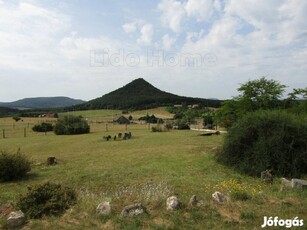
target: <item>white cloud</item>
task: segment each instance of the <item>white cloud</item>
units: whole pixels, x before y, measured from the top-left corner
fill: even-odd
[[[128,34],[135,32],[137,29],[137,23],[135,22],[130,22],[132,23],[127,23],[122,26],[125,32]]]
[[[176,38],[173,38],[171,37],[167,34],[166,34],[162,37],[162,41],[163,47],[166,51],[170,50],[173,45],[176,41]]]
[[[196,17],[196,18],[198,21],[209,20],[212,16],[214,12],[215,7],[214,2],[213,0],[188,0],[185,6],[186,11],[188,16],[191,16]]]
[[[153,26],[150,24],[147,24],[143,25],[140,31],[141,35],[140,36],[137,40],[137,43],[143,45],[150,45],[152,41],[152,38],[154,33]]]
[[[292,87],[302,87],[306,82],[307,62],[307,32],[306,28],[307,14],[307,1],[294,0],[250,1],[236,0],[222,1],[214,0],[161,0],[157,7],[161,23],[157,23],[155,16],[157,12],[142,7],[131,10],[133,17],[138,16],[137,11],[141,11],[144,18],[133,19],[126,21],[129,15],[113,13],[112,17],[98,14],[91,4],[79,6],[78,4],[62,8],[53,3],[51,7],[48,1],[25,0],[18,3],[0,0],[0,98],[21,98],[27,96],[43,96],[50,92],[54,95],[64,95],[90,99],[119,87],[136,77],[144,77],[164,90],[188,96],[228,98],[235,94],[239,83],[245,82],[250,78],[266,75]],[[167,51],[180,49],[174,56],[182,54],[201,55],[205,58],[207,53],[217,56],[216,65],[208,66],[204,63],[200,68],[162,63],[162,66],[148,66],[145,47],[154,50],[153,58],[158,55],[156,51],[162,47]],[[107,57],[115,64],[100,68],[91,66],[90,50],[99,51],[94,64],[101,64],[101,51],[108,50]],[[139,57],[139,65],[132,67],[126,65],[124,58],[129,52]],[[101,23],[99,29],[92,20],[94,16],[102,20],[110,20],[107,25]],[[91,12],[93,17],[83,18],[86,12]],[[174,53],[165,52],[167,60]],[[121,29],[126,33],[121,38],[122,33],[116,33]],[[121,61],[117,67],[117,57]],[[48,84],[48,92],[43,88]],[[118,25],[119,20],[126,22]],[[89,8],[83,11],[84,6]],[[132,37],[136,42],[131,42]],[[127,4],[123,0],[121,4]],[[156,64],[161,60],[155,60]]]
[[[180,1],[172,0],[162,0],[158,5],[158,9],[163,12],[162,13],[161,20],[164,25],[169,27],[173,32],[179,33],[181,30],[181,22],[186,14],[184,7],[184,6]]]

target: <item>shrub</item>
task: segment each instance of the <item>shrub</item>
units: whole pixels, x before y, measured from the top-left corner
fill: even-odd
[[[163,131],[161,127],[159,126],[154,127],[150,128],[152,129],[152,132],[162,132]]]
[[[86,120],[85,120],[80,116],[75,116],[69,115],[71,116],[66,116],[62,119],[59,119],[56,124],[54,128],[54,130],[55,134],[60,135],[65,135],[78,134],[89,133],[90,129],[90,128]]]
[[[11,118],[14,119],[17,123],[20,119],[21,121],[21,118],[17,116],[15,116]]]
[[[26,176],[27,172],[31,170],[30,162],[25,155],[21,154],[19,151],[15,154],[12,154],[2,151],[0,153],[0,181],[10,181],[20,179]]]
[[[61,214],[72,205],[76,203],[76,199],[77,197],[75,192],[72,188],[64,187],[60,184],[50,183],[48,182],[43,184],[30,187],[28,187],[28,193],[20,198],[17,205],[28,217],[33,218],[39,218],[45,215],[59,215]]]
[[[32,129],[33,131],[38,132],[45,132],[52,131],[53,129],[53,128],[52,124],[43,122],[41,124],[33,126]]]
[[[306,118],[296,116],[285,112],[275,111],[256,111],[258,112],[248,114],[243,117],[231,127],[225,140],[223,147],[217,154],[217,160],[242,172],[252,176],[259,176],[261,171],[271,168],[273,173],[278,176],[298,177],[303,174],[307,174],[307,125]]]
[[[186,123],[180,123],[177,125],[177,129],[180,130],[189,130],[190,128],[190,126]]]

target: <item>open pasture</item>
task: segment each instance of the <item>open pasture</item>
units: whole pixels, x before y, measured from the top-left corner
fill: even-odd
[[[307,220],[306,207],[307,203],[306,192],[300,191],[279,191],[280,182],[276,179],[273,185],[266,185],[258,178],[247,177],[216,163],[214,159],[214,153],[223,141],[223,135],[203,137],[197,136],[198,132],[173,130],[168,132],[151,133],[147,125],[135,124],[127,126],[127,132],[132,132],[132,138],[128,140],[121,139],[106,141],[101,138],[106,135],[114,136],[120,132],[126,132],[126,126],[107,123],[90,122],[91,128],[91,133],[82,135],[62,136],[57,136],[52,133],[44,134],[36,134],[29,130],[29,134],[26,138],[16,133],[4,139],[0,138],[0,149],[15,153],[19,149],[32,160],[32,169],[27,179],[20,181],[0,184],[0,204],[11,202],[15,204],[21,194],[27,193],[27,186],[49,181],[63,184],[74,188],[78,194],[78,202],[61,217],[45,217],[39,220],[30,220],[23,229],[255,229],[260,229],[263,222],[263,216],[276,216],[280,218],[289,219],[297,216],[302,219]],[[246,200],[233,200],[225,204],[217,204],[212,201],[211,194],[218,190],[223,189],[227,193],[236,185],[240,186],[251,196]],[[132,218],[120,218],[119,214],[123,207],[140,201],[146,207],[149,214]],[[166,211],[166,198],[175,194],[183,204],[182,209],[174,212]],[[103,217],[96,214],[96,206],[103,201],[110,201],[112,208],[111,215]],[[192,194],[197,195],[203,202],[201,206],[190,208],[186,206]],[[46,159],[51,156],[55,156],[60,164],[53,166],[46,166]],[[28,123],[34,124],[38,123],[45,118],[24,118],[23,125]],[[0,122],[1,127],[13,123],[11,118],[2,118]],[[113,112],[100,119],[104,121],[118,112]],[[16,126],[15,130],[22,130],[23,126]]]

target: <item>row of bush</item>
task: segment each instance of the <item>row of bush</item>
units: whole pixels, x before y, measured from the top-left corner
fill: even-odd
[[[84,119],[80,116],[66,116],[62,119],[59,119],[54,126],[50,123],[43,122],[32,127],[32,130],[36,132],[46,132],[53,131],[58,135],[69,135],[78,134],[89,133],[90,129],[90,127],[86,120]]]

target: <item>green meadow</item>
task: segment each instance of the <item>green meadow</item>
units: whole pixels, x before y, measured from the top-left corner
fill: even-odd
[[[122,111],[110,110],[99,110],[95,111],[77,111],[68,113],[87,117],[91,126],[91,133],[82,135],[57,136],[52,133],[35,133],[30,129],[34,125],[44,120],[55,121],[50,118],[25,118],[21,121],[15,123],[11,118],[0,118],[0,128],[6,132],[6,138],[0,137],[0,150],[16,152],[18,148],[32,161],[32,169],[27,178],[21,181],[5,183],[0,183],[0,204],[11,202],[15,205],[21,194],[26,194],[28,186],[39,184],[49,181],[59,183],[73,188],[78,192],[78,203],[66,211],[62,216],[54,217],[45,217],[35,220],[30,220],[22,229],[260,229],[263,222],[263,216],[277,216],[284,219],[292,219],[297,216],[301,219],[307,220],[307,200],[306,191],[280,191],[280,181],[277,177],[272,185],[264,184],[260,178],[253,178],[238,173],[217,163],[214,159],[214,154],[223,142],[224,135],[206,136],[197,136],[198,132],[189,130],[173,130],[165,132],[151,132],[150,127],[146,124],[117,125],[110,122],[114,116],[120,115]],[[119,214],[124,206],[140,202],[147,208],[148,214],[130,218],[121,218]],[[247,199],[231,198],[230,202],[223,204],[217,204],[212,200],[211,196],[214,191],[221,191],[229,195],[239,191],[248,195]],[[182,203],[182,209],[172,212],[166,210],[166,198],[175,194]],[[107,216],[99,216],[96,212],[97,205],[104,201],[109,201],[112,208],[111,214]],[[106,135],[114,136],[120,132],[124,133],[131,131],[132,137],[129,141],[121,139],[106,141],[101,138]],[[202,201],[200,206],[192,207],[186,206],[192,195],[196,195]],[[54,166],[46,166],[46,159],[51,156],[55,156],[58,160],[58,164]],[[167,117],[167,112],[160,108],[149,112]],[[133,112],[132,117],[144,115],[149,111]],[[1,224],[5,223],[5,217],[0,217]],[[26,128],[26,137],[23,135]]]

